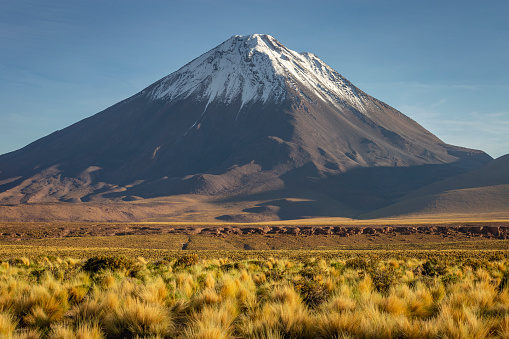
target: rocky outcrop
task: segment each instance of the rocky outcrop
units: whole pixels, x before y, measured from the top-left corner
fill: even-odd
[[[467,225],[437,226],[368,226],[356,227],[310,226],[271,226],[228,228],[206,228],[196,234],[216,235],[217,236],[233,234],[259,234],[263,235],[270,234],[281,234],[305,236],[317,235],[332,236],[348,236],[362,234],[370,235],[383,234],[387,235],[396,234],[404,235],[420,234],[450,236],[456,234],[462,234],[474,237],[479,237],[505,239],[509,238],[509,225],[503,226],[471,226]],[[183,233],[192,232],[192,228],[190,228]]]
[[[467,224],[403,226],[398,225],[354,226],[288,226],[284,225],[276,226],[261,225],[257,226],[233,226],[217,227],[212,225],[208,226],[185,226],[163,225],[149,226],[141,224],[116,224],[72,225],[65,227],[58,225],[37,225],[21,229],[14,224],[10,225],[0,225],[0,239],[26,239],[72,237],[107,236],[139,235],[156,234],[171,234],[202,235],[214,237],[225,237],[235,235],[279,235],[302,236],[334,236],[345,237],[357,235],[375,236],[384,235],[400,236],[421,234],[426,235],[451,236],[459,235],[471,237],[479,237],[489,239],[509,239],[509,223],[498,222],[496,223],[486,223],[482,225],[471,225]]]

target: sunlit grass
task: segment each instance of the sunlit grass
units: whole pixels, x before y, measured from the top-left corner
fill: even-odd
[[[219,256],[183,254],[152,260],[137,256],[130,258],[93,257],[89,260],[54,257],[21,257],[0,262],[0,338],[308,338],[509,338],[509,260],[500,252],[457,252],[434,256],[432,252],[415,256],[373,251],[360,256],[332,255],[327,252],[315,257],[298,252],[287,256],[270,254],[251,258],[235,259],[223,253]]]

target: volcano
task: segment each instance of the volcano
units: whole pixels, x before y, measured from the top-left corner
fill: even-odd
[[[484,152],[446,144],[407,116],[362,91],[312,53],[300,53],[290,50],[270,35],[255,34],[233,37],[131,97],[79,122],[36,141],[19,150],[0,156],[0,205],[73,203],[80,205],[122,203],[182,195],[213,198],[216,205],[245,201],[244,214],[264,214],[281,219],[311,216],[354,216],[384,207],[416,189],[481,166],[491,161],[491,157]],[[226,214],[216,217],[235,220],[235,215]]]

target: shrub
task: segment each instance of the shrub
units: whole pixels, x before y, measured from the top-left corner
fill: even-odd
[[[394,284],[396,280],[396,276],[395,272],[393,268],[387,269],[377,269],[370,272],[371,279],[374,286],[377,291],[384,293],[388,292],[389,288]]]
[[[176,267],[188,267],[194,265],[198,263],[198,255],[196,254],[187,254],[189,255],[184,255],[178,258],[174,264],[173,266]]]
[[[459,277],[457,275],[453,274],[448,274],[443,276],[442,275],[441,281],[442,279],[442,283],[446,286],[453,284],[459,281]]]
[[[330,265],[331,267],[341,271],[345,266],[345,265],[341,264],[343,263],[337,262],[331,262]]]
[[[227,272],[233,269],[234,269],[234,264],[232,263],[227,263],[225,264],[220,266],[221,270],[225,272]]]
[[[308,279],[313,279],[317,274],[318,276],[319,272],[317,269],[309,267],[306,267],[299,271],[299,273],[303,278]]]
[[[83,270],[90,273],[95,274],[101,271],[106,270],[112,270],[110,271],[119,270],[127,270],[133,275],[140,269],[136,267],[134,260],[131,259],[124,256],[95,256],[88,259],[83,266]]]
[[[462,267],[466,267],[467,266],[471,267],[474,271],[480,268],[486,268],[488,265],[487,261],[482,259],[472,258],[468,258],[463,262]]]
[[[330,297],[330,291],[324,286],[317,281],[312,280],[308,279],[303,279],[294,283],[295,288],[299,291],[302,297],[303,302],[311,308],[315,308],[321,304],[325,301]]]
[[[34,279],[36,282],[40,282],[41,279],[46,271],[46,269],[44,268],[35,268],[30,272],[29,277]]]
[[[488,260],[491,261],[500,261],[505,259],[505,256],[501,253],[496,253],[489,256]]]
[[[235,262],[234,264],[234,268],[238,270],[241,270],[246,268],[246,265],[244,263],[240,262]]]
[[[427,260],[426,262],[422,264],[422,273],[423,275],[432,277],[435,276],[444,275],[446,271],[446,266],[439,263],[437,259],[432,258],[432,259]]]
[[[363,258],[358,257],[356,258],[352,258],[347,260],[345,264],[345,267],[348,268],[359,269],[363,270],[367,270],[369,266],[370,266],[368,261],[367,260]]]
[[[23,257],[21,258],[13,258],[8,261],[10,265],[15,266],[29,266],[30,264],[30,260],[27,258]]]
[[[266,273],[266,277],[268,280],[275,281],[279,281],[283,280],[284,276],[284,272],[277,270],[273,270]]]

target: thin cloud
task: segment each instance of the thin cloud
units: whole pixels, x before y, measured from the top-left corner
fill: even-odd
[[[509,85],[505,84],[484,84],[452,83],[430,83],[407,81],[396,81],[392,82],[372,82],[360,83],[358,84],[360,88],[372,88],[395,89],[405,89],[412,88],[416,89],[437,90],[446,90],[450,89],[476,91],[492,89],[509,89]]]

